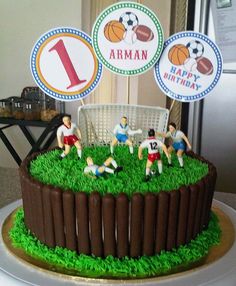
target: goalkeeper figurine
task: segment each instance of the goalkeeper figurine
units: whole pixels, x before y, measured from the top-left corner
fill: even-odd
[[[132,141],[128,138],[128,135],[142,134],[142,130],[141,129],[135,130],[131,130],[127,123],[127,117],[123,116],[121,119],[120,124],[117,124],[115,127],[113,132],[115,136],[112,141],[110,147],[110,153],[113,154],[114,152],[114,146],[119,142],[125,143],[125,144],[129,146],[130,155],[131,154],[133,154],[133,145]]]

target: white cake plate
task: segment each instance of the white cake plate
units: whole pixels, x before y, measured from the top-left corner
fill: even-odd
[[[111,286],[120,285],[144,285],[153,286],[158,284],[158,286],[197,286],[201,285],[218,286],[236,286],[236,242],[234,241],[232,246],[229,251],[224,254],[221,258],[209,264],[187,271],[157,278],[134,280],[118,280],[96,279],[89,279],[64,275],[43,270],[23,262],[9,252],[4,243],[1,234],[0,239],[0,285],[5,285],[9,286],[18,285],[40,285],[44,286],[77,285],[89,286],[100,285],[107,285]],[[213,205],[225,213],[230,219],[235,231],[236,229],[236,211],[222,202],[214,200]],[[1,209],[0,212],[1,230],[5,220],[13,210],[14,210],[23,203],[19,200]]]

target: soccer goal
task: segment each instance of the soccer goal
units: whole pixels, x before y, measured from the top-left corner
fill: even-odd
[[[169,110],[164,108],[136,105],[102,104],[89,104],[91,105],[85,105],[78,108],[78,122],[82,137],[82,142],[85,146],[94,145],[105,145],[110,143],[114,135],[113,132],[115,125],[120,122],[121,117],[126,116],[128,120],[128,124],[132,130],[142,129],[143,133],[141,134],[137,134],[131,137],[135,146],[147,138],[147,133],[150,128],[152,128],[156,131],[161,132],[166,132],[167,128],[169,114]]]

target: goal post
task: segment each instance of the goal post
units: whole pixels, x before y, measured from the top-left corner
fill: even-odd
[[[137,134],[131,137],[134,145],[140,144],[143,140],[147,138],[147,133],[150,128],[152,128],[156,131],[166,133],[169,115],[169,110],[164,108],[138,105],[122,104],[124,105],[116,104],[89,104],[78,107],[78,122],[82,137],[82,144],[86,146],[95,145],[105,145],[110,143],[114,135],[113,132],[115,125],[119,123],[122,117],[126,116],[128,120],[128,124],[132,130],[142,129],[142,134]]]

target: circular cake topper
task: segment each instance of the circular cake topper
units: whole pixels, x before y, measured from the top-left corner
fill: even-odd
[[[85,98],[90,93],[96,88],[101,78],[102,70],[102,66],[98,61],[94,52],[91,39],[88,35],[78,29],[66,27],[61,27],[50,30],[40,37],[33,48],[31,53],[30,64],[33,77],[36,83],[45,93],[54,98],[64,101],[71,101]]]
[[[115,73],[123,75],[137,75],[145,72],[153,66],[157,61],[162,51],[164,41],[162,28],[156,15],[149,9],[143,5],[132,2],[120,2],[105,9],[98,17],[93,27],[92,36],[94,49],[100,61],[110,70]]]
[[[208,94],[209,94],[219,81],[222,71],[222,57],[218,48],[213,41],[203,34],[195,32],[186,31],[175,34],[168,39],[165,43],[163,52],[159,62],[157,62],[154,72],[155,78],[158,85],[165,94],[173,99],[184,102],[190,102],[202,99]]]

